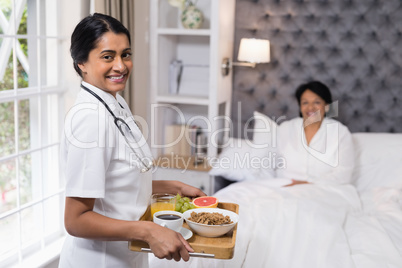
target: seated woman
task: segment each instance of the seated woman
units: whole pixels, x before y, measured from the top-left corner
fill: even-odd
[[[330,112],[332,101],[331,93],[327,86],[318,81],[314,81],[300,85],[297,89],[295,95],[299,104],[301,117],[295,118],[291,120],[283,122],[278,128],[277,156],[282,157],[285,161],[285,166],[276,168],[277,178],[288,178],[292,179],[292,183],[287,186],[308,183],[326,183],[345,184],[350,182],[354,165],[354,154],[352,138],[348,128],[339,122],[327,116]]]
[[[300,110],[300,117],[286,121],[276,128],[272,124],[277,124],[271,120],[263,124],[270,124],[270,129],[276,132],[276,146],[266,150],[261,156],[259,149],[257,155],[251,148],[251,156],[263,158],[271,156],[271,151],[275,153],[275,160],[273,166],[250,170],[248,177],[244,180],[266,180],[269,184],[278,186],[285,185],[289,186],[308,183],[345,184],[350,183],[354,164],[354,151],[351,133],[346,126],[331,118],[336,115],[333,107],[331,93],[326,85],[318,81],[311,81],[298,87],[295,94]],[[231,178],[215,177],[216,192],[234,182]],[[281,180],[272,181],[267,179],[273,177]],[[275,172],[267,172],[269,168],[275,168]]]

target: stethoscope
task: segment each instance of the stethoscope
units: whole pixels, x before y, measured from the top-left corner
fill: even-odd
[[[144,173],[152,169],[153,165],[151,159],[148,159],[139,155],[134,149],[131,145],[131,143],[129,139],[126,134],[130,135],[133,141],[138,144],[131,129],[127,123],[122,119],[115,116],[115,115],[110,108],[102,98],[101,98],[94,92],[88,88],[81,84],[81,87],[92,95],[101,102],[113,117],[114,118],[114,122],[117,127],[124,138],[126,142],[132,151],[135,155],[140,161],[142,165],[141,169],[140,167],[140,173]],[[145,156],[144,152],[143,151],[140,146],[137,146],[143,156]],[[124,109],[122,105],[119,103],[120,106]]]

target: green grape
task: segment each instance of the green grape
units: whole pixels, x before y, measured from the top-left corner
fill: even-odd
[[[181,197],[178,193],[175,198],[176,203],[175,210],[176,211],[183,213],[188,210],[190,209],[194,209],[195,208],[191,201],[191,199],[187,197]]]

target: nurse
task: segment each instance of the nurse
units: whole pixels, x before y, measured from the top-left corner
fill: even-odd
[[[65,227],[68,233],[61,254],[59,267],[148,267],[148,257],[146,253],[131,252],[128,248],[128,241],[139,240],[147,242],[156,257],[161,258],[187,261],[192,250],[188,242],[179,233],[150,222],[138,221],[146,210],[151,193],[162,192],[194,197],[206,195],[200,190],[177,181],[153,181],[151,177],[152,158],[150,150],[135,122],[128,106],[122,97],[117,93],[123,91],[133,66],[130,35],[127,29],[117,20],[109,16],[95,13],[83,19],[76,27],[72,35],[70,50],[75,69],[82,79],[81,90],[73,107],[67,114],[61,145],[61,159],[66,179],[65,220]]]
[[[354,151],[352,137],[350,132],[346,126],[331,118],[331,112],[332,96],[328,87],[324,84],[318,81],[312,81],[298,87],[295,94],[297,100],[300,108],[300,117],[284,122],[278,128],[278,156],[286,160],[286,166],[283,168],[277,168],[276,172],[278,178],[288,178],[292,179],[292,183],[286,186],[309,183],[330,184],[349,184],[351,180],[354,164]]]

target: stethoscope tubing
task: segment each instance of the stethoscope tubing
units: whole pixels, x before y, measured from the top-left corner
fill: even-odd
[[[119,127],[118,122],[120,122],[125,125],[128,129],[130,131],[132,131],[128,124],[122,119],[117,117],[106,103],[101,97],[91,90],[82,84],[81,83],[81,87],[92,95],[104,105],[105,107],[113,117],[114,119],[114,123],[118,129],[125,139],[126,142],[132,150],[133,152],[136,156],[141,162],[145,169],[145,171],[141,170],[141,172],[145,172],[151,169],[153,165],[149,165],[145,163],[144,162],[144,161],[138,154],[131,146],[129,143],[128,139],[124,133],[121,127]],[[142,147],[138,146],[139,149],[144,156],[144,153],[141,148]],[[122,107],[120,103],[119,104],[124,110],[123,105]],[[132,134],[133,136],[134,138],[134,134]]]

